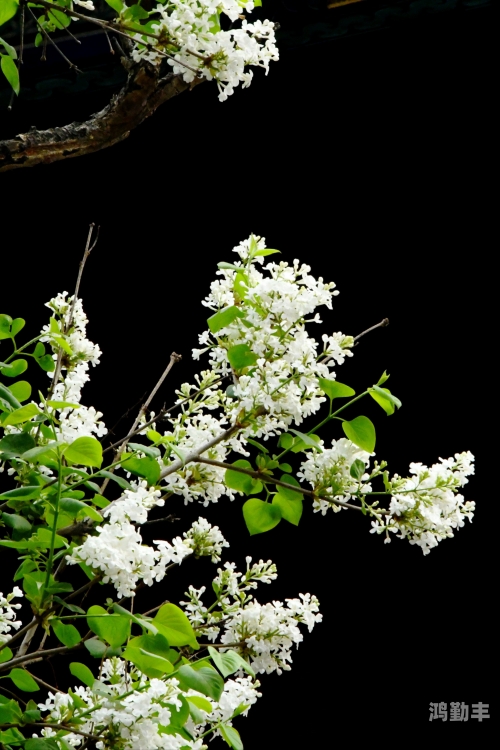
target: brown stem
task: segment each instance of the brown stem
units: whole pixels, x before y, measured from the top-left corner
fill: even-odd
[[[152,115],[161,104],[201,82],[197,79],[190,84],[184,82],[181,75],[169,74],[162,78],[158,67],[145,62],[132,64],[122,59],[129,72],[127,81],[122,89],[103,110],[92,116],[84,123],[74,122],[65,126],[52,128],[44,131],[30,131],[0,142],[0,171],[51,163],[57,161],[93,153],[113,145],[127,138],[131,131]]]

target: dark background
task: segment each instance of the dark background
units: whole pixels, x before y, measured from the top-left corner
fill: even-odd
[[[251,232],[262,235],[290,261],[297,257],[341,290],[332,312],[323,311],[324,330],[356,334],[387,316],[391,326],[365,337],[336,377],[359,390],[377,381],[385,368],[391,373],[390,389],[404,401],[402,410],[389,419],[375,404],[362,407],[377,426],[377,457],[389,460],[392,472],[406,473],[409,461],[433,462],[468,449],[477,456],[477,472],[463,492],[477,503],[475,520],[424,558],[420,550],[397,538],[389,546],[369,532],[370,522],[354,513],[320,516],[307,509],[298,530],[286,523],[264,536],[247,538],[238,501],[210,507],[171,505],[182,520],[164,533],[178,534],[199,514],[216,523],[233,543],[225,558],[242,564],[246,554],[276,561],[279,580],[257,592],[261,601],[287,598],[309,590],[319,597],[324,618],[295,654],[292,673],[262,678],[263,699],[237,724],[247,748],[330,747],[342,736],[352,742],[369,735],[390,744],[400,742],[400,730],[450,738],[460,733],[486,734],[497,713],[490,688],[490,664],[497,652],[493,634],[493,582],[495,450],[493,409],[497,406],[489,357],[495,336],[488,322],[492,307],[493,179],[490,175],[493,147],[493,11],[488,8],[421,16],[410,23],[320,43],[286,44],[282,59],[244,91],[219,104],[215,86],[205,85],[168,103],[121,144],[91,157],[3,174],[1,311],[28,318],[27,334],[35,335],[45,320],[43,303],[63,288],[71,292],[90,221],[100,224],[100,240],[88,263],[80,292],[90,321],[89,335],[103,350],[102,362],[84,391],[84,401],[101,410],[109,427],[155,383],[173,350],[185,356],[157,397],[156,409],[173,400],[173,388],[191,377],[190,351],[205,326],[206,310],[200,304],[220,260],[231,260],[231,248]],[[1,128],[5,135],[35,124],[41,127],[85,117],[105,103],[102,91],[94,95],[56,97],[20,107]],[[428,721],[428,702],[490,702],[491,721],[439,726]],[[192,564],[190,581],[197,587],[210,582],[211,566]],[[272,10],[286,30],[287,14]],[[182,599],[182,591],[172,579],[173,592]]]

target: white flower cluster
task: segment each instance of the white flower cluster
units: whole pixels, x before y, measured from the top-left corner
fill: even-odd
[[[205,589],[196,590],[192,586],[187,593],[190,602],[182,602],[190,620],[205,636],[214,641],[221,632],[220,641],[231,647],[239,645],[250,658],[251,667],[258,673],[270,673],[276,671],[279,675],[284,670],[290,670],[292,644],[298,645],[304,638],[297,625],[304,622],[310,632],[316,623],[322,621],[317,598],[308,594],[301,594],[299,599],[287,599],[285,604],[278,601],[262,605],[248,591],[257,587],[258,583],[269,583],[277,577],[276,567],[271,561],[252,564],[248,556],[246,574],[236,571],[234,563],[226,563],[223,569],[219,569],[212,586],[218,597],[218,607],[209,609],[202,604],[201,597]]]
[[[0,592],[0,644],[3,644],[11,638],[10,631],[13,629],[17,630],[21,627],[22,623],[20,620],[16,620],[16,610],[20,609],[22,605],[18,603],[12,604],[12,600],[17,597],[22,597],[23,593],[19,587],[15,586],[12,592],[4,596],[4,594]]]
[[[186,82],[192,82],[197,77],[217,81],[220,102],[226,100],[240,83],[245,87],[251,84],[253,72],[245,69],[249,66],[263,67],[267,74],[270,62],[278,60],[279,56],[275,41],[274,24],[268,20],[248,23],[242,15],[243,11],[250,12],[255,8],[252,0],[168,0],[157,5],[153,14],[159,17],[150,20],[151,28],[157,37],[145,37],[138,33],[134,36],[137,46],[133,53],[136,62],[144,59],[158,64],[167,54],[174,73],[181,74]],[[225,16],[231,23],[231,28],[227,30],[221,28]],[[240,28],[234,28],[234,23],[243,18]]]
[[[206,519],[201,517],[194,522],[189,530],[183,534],[186,545],[190,546],[195,557],[210,556],[212,562],[218,562],[221,558],[222,549],[229,546],[229,544],[220,531],[219,527],[210,525]]]
[[[231,489],[227,488],[224,481],[225,469],[209,465],[192,462],[185,467],[167,476],[164,480],[165,486],[171,491],[184,497],[186,504],[197,498],[206,507],[212,502],[217,502],[221,496],[226,495],[232,500],[235,496]],[[176,449],[172,456],[174,460],[200,448],[209,440],[220,435],[227,425],[227,418],[218,419],[209,414],[201,414],[195,413],[191,416],[184,413],[177,418],[171,420],[172,431],[165,431],[164,436],[168,441],[166,445]],[[204,453],[205,458],[224,462],[232,450],[248,455],[242,443],[242,436],[234,436],[230,440],[216,444],[213,448]]]
[[[179,750],[183,748],[202,750],[202,741],[189,741],[177,734],[162,733],[162,727],[168,727],[171,722],[172,709],[181,709],[179,682],[175,679],[152,679],[148,681],[143,677],[135,685],[136,689],[131,691],[126,672],[126,663],[118,657],[104,661],[100,681],[100,691],[95,693],[89,688],[76,687],[73,691],[92,710],[78,726],[79,731],[104,738],[94,745],[99,750],[110,748],[124,750],[129,748],[135,750]],[[56,723],[71,722],[75,711],[72,696],[61,692],[54,694],[50,691],[48,700],[38,706],[41,711],[50,713],[46,720]],[[73,747],[78,747],[86,740],[83,736],[72,733],[64,737],[65,741]],[[43,737],[50,737],[56,734],[51,728],[45,728],[42,732]]]
[[[343,508],[337,501],[344,502],[350,500],[351,496],[360,490],[365,493],[371,491],[371,486],[365,481],[369,479],[369,474],[364,474],[361,479],[364,483],[361,487],[359,481],[351,476],[350,471],[352,464],[358,459],[368,466],[371,455],[357,446],[345,437],[338,440],[332,440],[332,448],[323,450],[323,440],[318,444],[319,450],[306,454],[307,458],[301,465],[296,475],[301,479],[310,483],[315,492],[323,496],[315,499],[313,505],[314,512],[321,512],[324,516],[330,507],[336,513]]]
[[[390,541],[389,531],[397,534],[399,538],[408,538],[410,543],[420,546],[425,555],[443,539],[453,537],[455,529],[463,527],[465,518],[472,519],[475,508],[475,502],[465,501],[461,494],[457,494],[457,490],[468,482],[467,476],[474,474],[474,456],[469,452],[464,452],[452,458],[443,459],[429,468],[419,463],[410,464],[410,478],[402,478],[395,474],[391,481],[391,491],[390,512],[384,519],[373,520],[371,533],[386,533],[386,542]]]
[[[187,555],[192,554],[193,549],[178,536],[170,543],[164,540],[155,540],[156,549],[143,543],[142,537],[135,525],[144,523],[147,519],[148,511],[156,505],[161,506],[165,503],[160,497],[160,491],[147,488],[146,482],[140,482],[131,490],[125,490],[122,496],[107,507],[102,513],[110,522],[96,527],[96,535],[89,535],[81,546],[75,547],[66,560],[71,564],[82,562],[103,573],[103,583],[112,582],[118,593],[118,597],[134,595],[134,590],[140,579],[150,587],[154,581],[160,581],[164,578],[167,566],[174,563],[179,565]]]
[[[255,704],[258,699],[262,695],[258,690],[260,685],[259,681],[253,681],[249,676],[226,680],[224,690],[218,702],[213,704],[213,709],[211,713],[207,715],[207,722],[214,724],[221,722],[231,725],[231,717],[236,709],[246,705],[246,709],[240,714],[246,716],[251,706]]]
[[[61,369],[63,380],[54,386],[52,400],[78,404],[77,408],[68,407],[58,410],[60,423],[59,428],[61,440],[70,443],[79,437],[95,435],[101,437],[107,433],[107,429],[101,420],[102,414],[91,407],[80,404],[82,387],[89,379],[89,362],[94,366],[99,364],[101,353],[100,347],[86,338],[86,328],[88,321],[80,299],[76,299],[71,322],[70,320],[73,297],[67,297],[68,292],[62,292],[45,304],[54,312],[62,332],[56,333],[47,325],[43,327],[41,341],[50,343],[54,351],[53,359],[57,360],[59,348],[57,338],[64,340],[71,350],[71,354],[64,352]],[[48,372],[49,377],[53,378],[54,372]]]
[[[293,422],[298,425],[309,415],[316,412],[325,399],[317,378],[336,379],[332,369],[334,361],[341,365],[346,356],[351,356],[352,338],[339,333],[323,337],[325,350],[318,355],[318,342],[307,334],[306,322],[321,322],[316,308],[322,304],[331,309],[335,285],[310,276],[310,267],[295,260],[292,266],[284,262],[266,264],[267,277],[256,268],[256,263],[264,261],[265,239],[253,236],[233,250],[242,258],[235,268],[223,268],[218,272],[223,278],[212,283],[211,292],[203,304],[215,311],[237,309],[230,322],[214,334],[207,330],[198,339],[203,348],[192,351],[195,359],[208,350],[213,371],[222,375],[231,374],[235,380],[231,399],[226,399],[225,410],[231,424],[258,410],[265,412],[247,430],[255,435],[267,437],[285,429]],[[246,351],[248,364],[235,371],[227,358],[236,351]]]

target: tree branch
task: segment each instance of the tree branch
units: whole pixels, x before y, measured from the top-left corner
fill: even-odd
[[[46,164],[95,152],[113,145],[127,138],[129,133],[155,112],[157,108],[167,100],[200,83],[202,79],[197,79],[190,84],[183,81],[182,76],[170,73],[164,77],[160,77],[159,67],[146,63],[131,63],[122,57],[122,63],[129,71],[127,82],[122,89],[105,108],[83,123],[74,122],[65,126],[52,128],[44,131],[31,131],[16,136],[12,139],[0,141],[0,172],[22,167],[30,167],[42,163]]]

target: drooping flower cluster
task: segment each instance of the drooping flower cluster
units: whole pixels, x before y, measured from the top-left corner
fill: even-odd
[[[140,32],[134,36],[137,46],[133,53],[136,62],[144,59],[156,64],[166,57],[175,74],[181,74],[186,82],[192,82],[197,77],[217,81],[220,102],[226,100],[240,83],[244,88],[250,85],[254,73],[247,70],[248,66],[263,67],[267,74],[270,62],[278,60],[279,56],[275,41],[275,28],[273,23],[267,20],[250,23],[242,16],[242,12],[250,12],[255,8],[252,0],[169,0],[157,5],[150,21],[150,26],[155,36],[141,36]],[[226,30],[221,27],[227,19],[232,28]],[[241,26],[235,28],[235,23],[243,18]]]
[[[251,558],[247,556],[247,570],[243,574],[237,571],[234,563],[226,563],[212,583],[217,596],[217,607],[208,608],[200,601],[205,589],[196,590],[192,586],[187,593],[190,601],[182,603],[192,623],[210,640],[214,640],[219,636],[220,642],[227,644],[229,648],[238,645],[250,659],[250,665],[258,673],[270,673],[276,671],[279,675],[284,670],[289,670],[292,659],[291,648],[304,640],[298,625],[304,622],[310,633],[316,623],[321,622],[322,616],[319,612],[319,602],[315,596],[301,593],[299,599],[287,599],[284,604],[278,601],[262,605],[248,592],[260,583],[269,583],[277,577],[276,566],[270,561],[251,564]]]
[[[323,450],[323,441],[318,442],[318,450],[307,454],[307,460],[302,463],[297,475],[301,479],[310,483],[314,491],[323,496],[314,499],[313,508],[315,512],[321,512],[324,516],[330,507],[335,513],[343,509],[340,503],[350,500],[352,496],[360,490],[360,482],[351,475],[350,471],[353,464],[356,460],[361,460],[367,467],[370,459],[370,454],[360,448],[345,437],[338,440],[332,440],[332,448]],[[371,486],[365,481],[369,479],[369,474],[364,474],[361,478],[364,483],[361,488],[364,493],[371,491]]]
[[[108,432],[101,418],[103,414],[92,407],[87,407],[80,403],[82,386],[89,380],[89,362],[94,366],[99,364],[101,353],[99,346],[88,340],[86,334],[88,319],[83,310],[81,299],[77,299],[72,310],[73,297],[68,297],[68,292],[62,292],[45,305],[54,312],[53,322],[43,327],[40,341],[50,343],[54,352],[53,357],[55,363],[60,355],[61,343],[65,350],[61,360],[61,381],[54,386],[51,398],[53,401],[66,402],[76,405],[59,409],[49,407],[50,411],[58,414],[59,424],[58,429],[61,441],[70,443],[79,437],[95,435],[100,438]],[[49,377],[53,377],[55,372],[48,372]]]
[[[372,533],[386,533],[386,542],[390,540],[389,532],[395,533],[399,538],[408,538],[410,543],[420,546],[425,555],[443,539],[452,537],[455,530],[464,526],[465,518],[472,519],[475,508],[475,502],[465,500],[458,490],[468,482],[467,477],[474,473],[473,456],[470,452],[456,453],[454,458],[443,459],[429,468],[419,463],[410,464],[410,477],[404,478],[394,475],[390,484],[392,494],[389,509],[390,513],[385,516],[385,520],[379,519],[372,522]]]
[[[142,537],[135,525],[145,523],[149,510],[156,505],[161,506],[165,503],[160,497],[161,493],[153,488],[148,489],[145,481],[134,486],[132,490],[125,490],[122,496],[107,507],[103,512],[108,523],[97,526],[95,535],[88,535],[82,545],[75,547],[67,559],[70,564],[83,562],[103,574],[103,582],[112,582],[118,593],[118,597],[132,596],[139,580],[150,586],[164,578],[167,566],[173,563],[180,564],[187,555],[192,554],[192,548],[179,537],[174,538],[171,543],[164,540],[155,540],[156,549],[143,543]]]
[[[12,592],[5,596],[0,591],[0,644],[3,644],[11,638],[10,632],[12,629],[17,630],[21,627],[22,622],[16,619],[17,616],[16,611],[20,609],[22,605],[18,603],[12,603],[12,600],[17,597],[22,597],[23,593],[19,587],[15,586]]]

